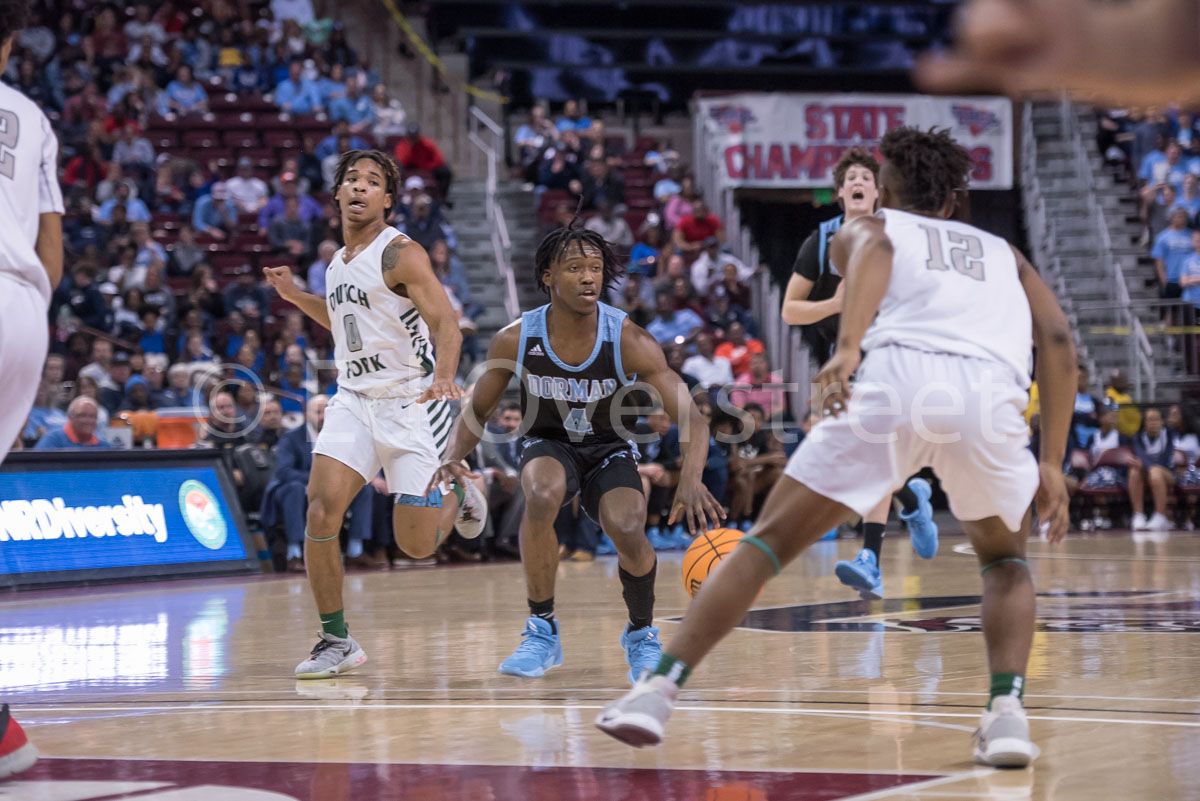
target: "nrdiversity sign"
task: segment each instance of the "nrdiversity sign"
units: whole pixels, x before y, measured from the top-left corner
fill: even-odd
[[[0,575],[246,560],[247,552],[215,469],[211,466],[137,467],[91,465],[82,468],[0,472]]]
[[[994,97],[935,97],[919,95],[750,93],[698,99],[697,112],[702,123],[708,156],[719,168],[721,186],[769,188],[825,188],[833,185],[833,167],[846,149],[862,145],[877,153],[877,145],[887,131],[904,126],[945,128],[973,157],[971,189],[1011,189],[1013,185],[1013,114],[1010,100]]]

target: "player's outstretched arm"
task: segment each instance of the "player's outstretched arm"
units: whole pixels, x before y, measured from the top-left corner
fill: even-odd
[[[395,238],[385,249],[382,256],[382,270],[385,283],[392,289],[403,288],[430,329],[436,353],[436,363],[433,383],[416,402],[424,402],[437,399],[458,400],[462,392],[455,381],[461,350],[462,338],[458,316],[451,306],[445,290],[433,272],[428,255],[422,246],[402,234]]]
[[[850,379],[860,362],[862,339],[877,313],[890,281],[892,266],[893,245],[885,233],[883,220],[873,217],[860,217],[847,224],[835,235],[831,243],[831,257],[834,263],[845,266],[843,285],[845,290],[836,351],[817,376],[824,413],[835,416],[845,409],[850,395]]]
[[[818,301],[808,300],[815,283],[803,276],[794,273],[788,280],[780,317],[789,325],[810,325],[840,312],[843,298],[843,284],[839,284],[834,296],[825,300]]]
[[[1069,501],[1062,470],[1077,388],[1077,360],[1074,339],[1069,323],[1053,293],[1022,254],[1014,248],[1020,279],[1028,299],[1032,315],[1034,344],[1037,354],[1035,369],[1039,393],[1041,430],[1039,464],[1041,483],[1037,500],[1039,518],[1043,525],[1050,524],[1047,534],[1052,543],[1062,540],[1069,526]]]
[[[960,7],[955,48],[949,53],[923,57],[914,75],[922,90],[940,92],[998,91],[1012,95],[1042,95],[1066,89],[1091,102],[1118,105],[1188,105],[1200,100],[1200,48],[1196,48],[1200,25],[1200,4],[1195,0],[1135,0],[1128,2],[1096,2],[1092,0],[972,0]]]
[[[707,422],[694,402],[684,381],[668,366],[660,345],[647,331],[627,320],[622,329],[620,346],[623,366],[627,372],[635,374],[658,392],[665,411],[680,428],[680,442],[682,453],[680,476],[668,524],[685,519],[692,534],[718,524],[725,516],[724,509],[702,483],[702,476],[708,453],[709,433]]]
[[[475,384],[451,430],[450,441],[444,461],[430,482],[429,490],[456,477],[470,475],[462,461],[478,445],[487,422],[492,417],[508,386],[516,366],[521,326],[519,319],[497,333],[490,344],[484,373]]]
[[[309,317],[327,329],[331,329],[331,323],[325,298],[299,290],[296,286],[290,266],[266,267],[263,271],[267,281],[276,291],[280,297],[296,306]]]

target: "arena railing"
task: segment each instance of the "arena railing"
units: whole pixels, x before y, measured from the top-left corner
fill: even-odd
[[[510,318],[516,319],[521,312],[515,279],[511,264],[511,240],[503,210],[497,198],[499,164],[504,144],[504,130],[476,106],[471,106],[468,115],[468,139],[475,148],[472,152],[472,163],[481,155],[486,161],[485,198],[486,219],[490,224],[492,245],[498,272],[505,285],[505,308]]]

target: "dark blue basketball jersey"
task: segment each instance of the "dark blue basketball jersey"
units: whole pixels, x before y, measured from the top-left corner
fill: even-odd
[[[624,412],[626,392],[618,392],[619,388],[632,383],[637,376],[626,376],[622,366],[620,345],[621,331],[627,313],[603,303],[598,303],[598,329],[594,348],[588,359],[578,366],[568,365],[555,354],[548,340],[546,320],[548,305],[522,314],[517,373],[521,383],[520,395],[523,414],[527,423],[526,435],[586,446],[625,442],[632,431],[634,418]]]

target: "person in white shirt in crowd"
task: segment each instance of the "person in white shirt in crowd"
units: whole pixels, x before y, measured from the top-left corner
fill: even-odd
[[[398,99],[390,96],[386,87],[382,82],[374,86],[371,91],[371,99],[375,107],[375,120],[369,132],[377,139],[385,139],[392,137],[405,135],[406,129],[406,112]]]
[[[152,19],[155,8],[148,2],[141,2],[136,5],[134,18],[125,24],[123,32],[128,42],[141,42],[146,36],[156,45],[160,45],[166,42],[167,37],[162,25]],[[137,59],[131,58],[131,62]]]
[[[240,157],[237,163],[237,174],[225,182],[225,188],[230,200],[232,200],[239,213],[257,213],[267,203],[269,196],[269,189],[265,181],[255,176],[253,172],[253,161],[247,157]]]
[[[696,354],[686,359],[683,365],[683,371],[697,379],[703,387],[724,386],[733,383],[734,379],[730,362],[726,359],[715,355],[712,335],[703,330],[695,336]]]
[[[755,270],[727,251],[723,250],[720,241],[715,237],[709,237],[704,244],[704,248],[699,256],[690,266],[690,280],[697,293],[702,296],[706,294],[711,286],[722,281],[725,265],[731,264],[737,269],[738,282],[746,282],[754,275]]]
[[[303,26],[316,20],[312,0],[271,0],[269,5],[273,17],[277,24],[281,24],[285,21],[292,20]]]
[[[599,213],[586,221],[584,228],[598,233],[607,241],[627,251],[633,247],[634,241],[632,232],[624,216],[628,208],[623,204],[612,205],[606,200],[601,200],[597,207]]]
[[[78,376],[92,378],[100,389],[116,389],[116,385],[110,377],[110,372],[113,356],[112,344],[107,340],[98,338],[93,341],[91,351],[91,362],[80,369]]]

